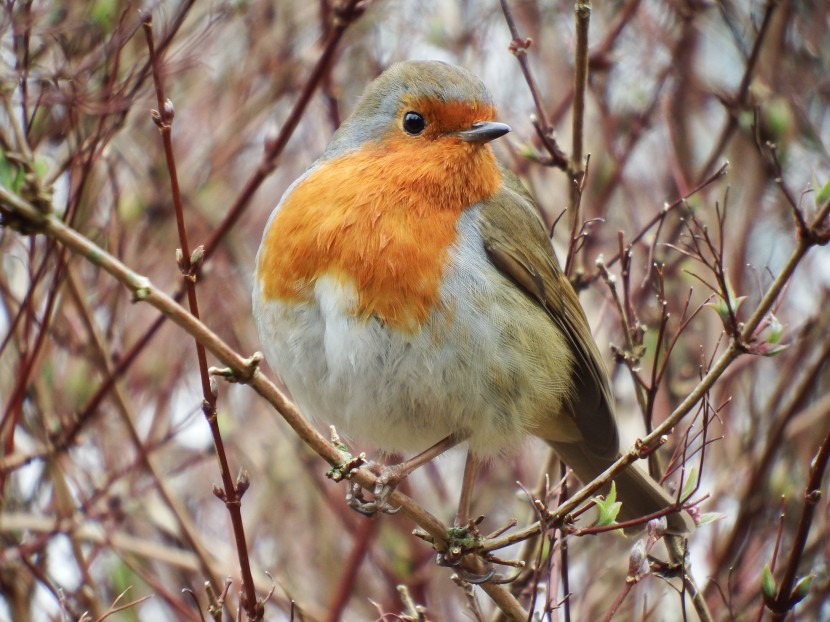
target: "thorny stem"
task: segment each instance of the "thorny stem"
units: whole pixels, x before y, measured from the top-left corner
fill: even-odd
[[[234,482],[219,426],[216,408],[217,395],[210,382],[205,346],[197,341],[196,348],[203,399],[203,410],[210,429],[219,464],[223,488],[222,498],[230,515],[239,560],[242,583],[242,606],[250,620],[262,620],[265,606],[257,600],[255,586],[251,572],[241,508],[241,500],[244,490]],[[174,114],[173,103],[165,98],[160,73],[160,60],[155,51],[152,28],[152,17],[148,14],[142,22],[148,48],[158,107],[154,114],[154,120],[161,132],[181,248],[179,267],[184,278],[190,312],[195,319],[200,320],[194,270],[194,265],[190,250],[172,140],[172,125]]]

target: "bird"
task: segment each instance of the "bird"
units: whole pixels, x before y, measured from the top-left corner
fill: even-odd
[[[408,461],[386,467],[380,480],[388,490],[412,470],[453,446],[467,443],[468,459],[457,522],[468,516],[476,464],[520,449],[529,437],[543,438],[584,484],[592,480],[621,456],[609,376],[577,296],[559,264],[534,199],[518,178],[498,161],[490,143],[512,129],[498,120],[493,98],[481,80],[464,68],[439,61],[403,61],[390,66],[367,86],[350,116],[336,130],[321,157],[288,188],[269,217],[256,258],[252,308],[264,354],[302,411],[385,453],[416,453]],[[629,520],[669,509],[666,532],[681,535],[693,531],[694,523],[673,497],[637,465],[631,465],[615,477],[621,519]],[[374,504],[361,498],[351,500],[369,512],[389,508],[384,499]]]

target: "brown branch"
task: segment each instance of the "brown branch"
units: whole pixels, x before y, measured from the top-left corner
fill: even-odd
[[[824,473],[830,460],[830,432],[828,432],[810,464],[810,473],[804,497],[804,503],[789,557],[775,599],[766,603],[773,613],[773,620],[778,621],[784,620],[791,609],[804,597],[793,592],[797,572],[811,527],[817,504],[822,499],[821,484]]]
[[[768,0],[763,20],[745,69],[738,91],[732,99],[728,117],[722,130],[708,159],[702,168],[698,178],[705,176],[714,167],[715,163],[721,156],[727,144],[738,127],[738,115],[734,109],[746,107],[749,94],[749,86],[771,23],[773,14],[779,4],[779,0]]]
[[[258,600],[251,571],[241,507],[241,500],[250,483],[243,472],[234,482],[221,433],[216,409],[217,393],[210,381],[205,346],[197,341],[196,348],[203,401],[202,409],[209,426],[219,464],[223,489],[213,491],[224,503],[230,516],[239,561],[242,584],[241,605],[250,621],[261,621],[264,615],[264,603]],[[180,244],[178,264],[184,279],[190,313],[198,321],[200,317],[194,271],[202,263],[203,249],[191,255],[187,232],[172,140],[172,125],[175,113],[172,102],[165,98],[160,72],[160,61],[154,46],[151,14],[144,17],[143,26],[149,54],[158,107],[153,113],[153,119],[161,132]],[[219,585],[214,578],[211,582],[214,586]]]
[[[553,166],[567,172],[569,165],[568,158],[559,146],[554,136],[554,130],[548,119],[537,83],[530,68],[527,57],[527,50],[532,44],[532,40],[520,36],[519,32],[507,0],[500,0],[501,7],[512,38],[509,49],[517,59],[534,101],[536,112],[536,117],[531,119],[534,127],[541,142],[549,155],[549,159],[542,161],[544,165]]]

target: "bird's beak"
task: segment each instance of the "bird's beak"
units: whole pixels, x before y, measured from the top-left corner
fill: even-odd
[[[467,142],[486,143],[502,136],[511,131],[511,127],[503,123],[493,122],[475,122],[469,129],[457,132],[457,135],[463,140]]]

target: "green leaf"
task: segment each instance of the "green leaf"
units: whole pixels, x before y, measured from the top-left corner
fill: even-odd
[[[787,343],[783,345],[775,345],[771,347],[765,348],[759,348],[759,353],[766,357],[772,357],[777,355],[790,347]]]
[[[819,206],[824,205],[830,198],[830,180],[817,191],[816,196],[816,204]]]
[[[771,344],[778,344],[780,341],[784,331],[784,326],[781,324],[773,313],[769,313],[769,335],[766,341]]]
[[[599,513],[597,519],[596,526],[601,527],[615,525],[622,503],[616,500],[616,483],[612,481],[610,490],[604,499],[598,496],[594,498],[595,503]]]
[[[793,131],[794,119],[792,110],[787,100],[781,97],[775,97],[769,101],[765,107],[764,114],[766,129],[770,132],[772,140],[777,143],[781,143]]]
[[[791,604],[794,605],[801,601],[808,595],[813,578],[812,572],[798,580],[792,591],[790,598]]]
[[[721,292],[717,292],[717,298],[713,301],[705,304],[714,310],[719,316],[724,325],[729,321],[730,317],[729,311],[731,306],[732,313],[737,316],[738,311],[743,302],[748,298],[745,296],[736,296],[728,280],[726,282],[726,299]]]
[[[697,527],[720,520],[726,517],[727,515],[723,513],[711,512],[700,514],[698,522]]]
[[[763,569],[761,579],[761,584],[762,592],[765,598],[771,600],[775,599],[775,594],[776,592],[775,581],[770,567],[768,563]]]
[[[680,498],[683,502],[692,495],[698,484],[698,474],[697,467],[692,467],[689,471],[687,476],[686,476]]]
[[[16,163],[8,159],[3,151],[0,151],[0,185],[10,190],[16,194],[19,193],[20,188],[24,178],[24,174],[22,168]]]

